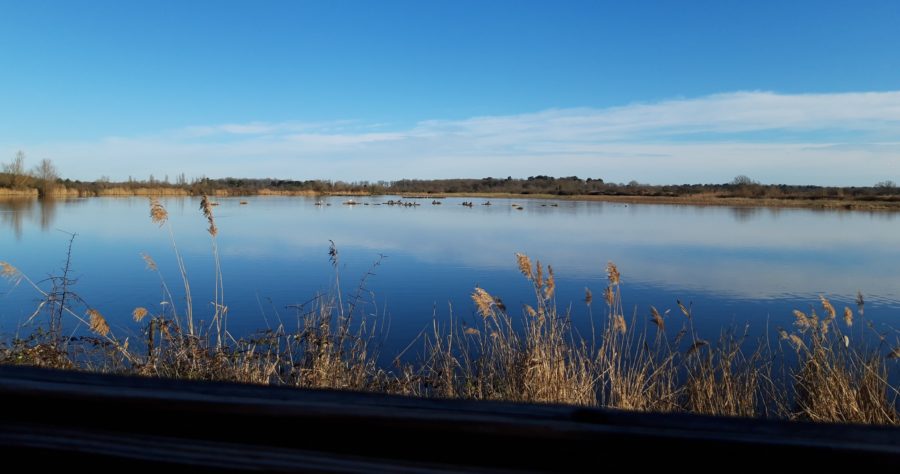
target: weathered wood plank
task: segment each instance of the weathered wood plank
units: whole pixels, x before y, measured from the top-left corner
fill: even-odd
[[[434,472],[504,470],[529,471],[595,471],[614,460],[646,467],[674,467],[724,458],[742,468],[765,468],[851,465],[855,467],[900,465],[900,429],[889,427],[814,424],[680,415],[646,414],[562,406],[422,399],[362,393],[111,376],[0,366],[0,453],[5,459],[34,458],[46,461],[87,461],[108,467],[129,461],[152,462],[174,467],[245,470],[370,472],[374,470]]]

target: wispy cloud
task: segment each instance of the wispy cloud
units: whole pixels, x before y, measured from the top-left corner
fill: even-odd
[[[567,109],[543,111],[538,113],[500,117],[483,117],[460,121],[431,121],[422,123],[418,130],[425,133],[448,132],[475,134],[523,134],[564,138],[582,138],[615,140],[703,133],[736,133],[769,130],[806,131],[822,129],[840,129],[866,131],[900,130],[900,91],[890,92],[792,95],[783,95],[770,92],[742,92],[713,95],[696,99],[679,99],[650,104],[635,104],[604,109]]]
[[[900,91],[791,95],[768,92],[739,92],[599,109],[588,108],[556,109],[517,115],[476,117],[463,120],[428,120],[405,128],[351,121],[316,123],[276,123],[256,122],[197,126],[140,137],[121,137],[92,142],[34,145],[26,150],[55,159],[65,173],[88,179],[104,174],[118,177],[185,172],[190,175],[314,178],[361,180],[394,179],[405,177],[434,178],[547,174],[593,176],[615,181],[678,182],[722,182],[738,174],[748,174],[766,182],[841,184],[869,184],[882,179],[896,179],[900,164]]]
[[[259,135],[273,135],[297,133],[337,133],[361,130],[373,127],[353,120],[344,120],[316,123],[292,122],[280,122],[276,123],[264,122],[235,123],[214,125],[191,126],[169,133],[169,134],[185,138],[210,137],[232,135],[240,136]]]

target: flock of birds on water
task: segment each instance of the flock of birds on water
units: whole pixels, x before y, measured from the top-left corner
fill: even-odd
[[[389,206],[412,207],[421,206],[421,203],[413,201],[394,200],[392,199],[382,203],[377,203],[361,202],[350,199],[343,202],[343,205],[351,206],[362,205],[367,206],[371,205],[378,206],[385,205]],[[458,205],[471,208],[475,206],[475,203],[471,201],[463,201]],[[332,204],[321,200],[315,202],[315,206],[330,206]],[[517,210],[524,210],[524,206],[512,202],[511,206]],[[550,204],[541,204],[540,207],[558,207],[559,203],[552,203]],[[435,199],[430,203],[433,205],[442,205],[443,203]],[[489,201],[480,203],[481,206],[490,206],[493,204]]]

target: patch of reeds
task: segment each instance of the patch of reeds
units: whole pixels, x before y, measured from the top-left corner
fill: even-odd
[[[28,284],[43,298],[29,321],[29,335],[10,337],[0,343],[0,363],[168,377],[382,392],[429,397],[573,404],[631,410],[840,422],[897,424],[898,387],[891,383],[890,371],[900,355],[895,333],[880,332],[864,315],[864,301],[860,294],[856,310],[837,311],[825,296],[819,302],[822,313],[796,311],[794,329],[779,329],[777,343],[749,338],[748,328],[723,330],[717,339],[704,339],[695,328],[691,306],[678,302],[675,311],[627,311],[623,303],[623,276],[613,262],[606,266],[607,283],[597,299],[591,289],[585,289],[583,320],[575,325],[572,309],[560,313],[556,300],[556,279],[553,268],[516,253],[517,268],[532,287],[533,302],[512,309],[488,289],[476,287],[471,296],[475,310],[472,321],[452,316],[409,344],[416,357],[397,357],[392,368],[378,365],[378,320],[362,310],[365,276],[356,294],[345,301],[341,288],[337,246],[332,242],[328,252],[334,266],[334,290],[297,307],[296,325],[292,330],[284,325],[238,339],[228,331],[221,268],[216,247],[217,227],[209,199],[202,198],[200,209],[208,225],[215,265],[215,292],[210,323],[196,322],[186,268],[178,250],[165,207],[156,198],[150,198],[150,221],[167,229],[184,289],[183,300],[176,301],[160,272],[165,301],[158,312],[138,306],[131,313],[139,337],[124,337],[115,333],[101,313],[72,292],[67,263],[62,276],[49,279],[52,288],[43,288],[7,262],[0,262],[0,275],[13,285]],[[84,328],[78,337],[63,334],[58,325],[61,317]],[[159,272],[156,260],[144,255],[148,270]]]
[[[888,381],[888,364],[892,363],[897,349],[885,345],[888,335],[877,331],[871,321],[865,321],[860,330],[871,331],[878,344],[873,347],[867,343],[874,338],[852,337],[853,321],[853,311],[848,307],[842,312],[844,327],[839,323],[836,310],[824,295],[821,299],[823,314],[818,316],[814,309],[809,315],[795,310],[797,334],[787,334],[787,339],[797,354],[799,368],[793,373],[796,405],[794,416],[805,420],[863,423],[891,424],[899,422],[896,404],[898,391]],[[857,302],[857,310],[861,320],[863,315],[863,302],[861,294]]]

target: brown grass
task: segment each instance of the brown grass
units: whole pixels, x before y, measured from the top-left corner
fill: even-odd
[[[162,226],[167,222],[168,218],[168,213],[164,206],[154,197],[150,197],[150,214],[152,222]]]
[[[796,323],[801,335],[792,335],[800,366],[793,374],[796,396],[796,410],[794,417],[815,421],[891,424],[898,424],[897,399],[897,389],[888,383],[887,365],[890,355],[882,356],[877,348],[866,347],[865,340],[854,339],[842,334],[840,326],[835,325],[830,331],[828,322],[834,319],[835,311],[828,300],[822,296],[821,303],[827,316],[817,325],[810,322],[815,316]],[[852,328],[852,314],[847,318],[848,307],[844,318],[847,331]],[[862,344],[858,349],[856,343]]]

